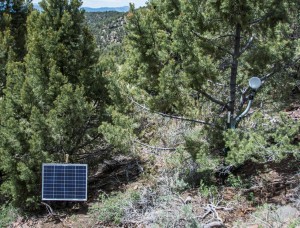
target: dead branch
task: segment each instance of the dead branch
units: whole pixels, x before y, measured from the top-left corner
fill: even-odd
[[[46,203],[42,202],[41,203],[41,204],[45,205],[47,210],[50,215],[55,215],[52,208],[51,207],[51,206]]]
[[[54,219],[55,220],[59,220],[57,221],[63,222],[58,214],[54,213],[54,212],[50,205],[44,202],[41,202],[41,204],[45,205],[48,212],[48,216],[46,217],[50,217]]]
[[[222,219],[220,218],[218,213],[217,210],[231,211],[235,209],[234,208],[222,207],[218,206],[219,202],[215,205],[212,203],[206,205],[208,206],[204,207],[205,213],[204,215],[200,217],[202,220],[206,218],[207,216],[211,214],[213,215],[213,219],[215,219],[218,221],[214,221],[205,225],[204,227],[210,228],[208,227],[213,227],[217,226],[222,227],[224,226]]]

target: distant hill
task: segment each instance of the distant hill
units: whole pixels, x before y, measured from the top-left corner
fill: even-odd
[[[99,48],[103,50],[109,48],[110,46],[121,45],[122,41],[125,34],[125,12],[108,11],[108,12],[85,12],[86,21],[91,31],[95,37],[96,42]]]
[[[85,9],[86,12],[106,12],[110,11],[123,12],[128,12],[129,10],[129,6],[124,6],[122,7],[105,7],[97,8],[83,7],[81,8]]]
[[[129,11],[129,6],[125,6],[121,7],[103,7],[97,8],[85,7],[81,7],[87,12],[105,12],[112,11],[121,12],[125,12]],[[35,10],[36,9],[40,11],[42,10],[40,6],[37,4],[33,4]]]

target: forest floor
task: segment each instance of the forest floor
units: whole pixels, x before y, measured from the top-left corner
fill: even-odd
[[[80,203],[64,202],[48,203],[54,211],[50,212],[44,205],[40,214],[22,216],[18,215],[10,227],[41,227],[45,228],[76,227],[203,227],[207,228],[214,227],[238,227],[257,228],[261,227],[274,228],[300,228],[300,169],[299,160],[289,157],[278,163],[270,162],[262,164],[255,164],[249,161],[227,178],[225,183],[216,178],[214,183],[204,182],[214,176],[210,173],[198,173],[198,165],[190,159],[190,155],[185,156],[173,151],[162,151],[149,147],[139,149],[138,155],[132,156],[116,156],[98,163],[90,172],[88,187],[89,198],[87,202]],[[142,140],[152,138],[151,144],[165,144],[164,140],[168,141],[168,145],[176,145],[182,138],[178,136],[186,126],[173,122],[148,118],[146,125],[149,127],[143,134],[148,136]],[[285,110],[292,118],[300,120],[300,105],[290,110]],[[171,132],[168,136],[165,132]]]
[[[143,161],[127,157],[120,157],[115,160],[106,161],[94,175],[90,177],[89,185],[89,200],[84,203],[62,203],[53,205],[53,215],[45,208],[44,212],[38,215],[23,217],[19,216],[11,227],[43,227],[47,228],[58,227],[205,227],[222,227],[221,223],[227,227],[246,227],[250,228],[267,227],[300,227],[300,179],[299,162],[287,159],[278,164],[272,163],[261,165],[255,165],[250,162],[237,171],[238,178],[232,178],[231,183],[219,186],[217,192],[213,193],[214,189],[206,189],[200,186],[179,191],[167,189],[167,176],[161,183],[143,173]],[[140,202],[135,205],[129,202],[125,205],[117,201],[113,201],[109,204],[99,197],[99,195],[115,196],[117,191],[123,194],[127,192],[136,192],[140,194],[138,198]],[[156,172],[158,178],[163,168],[158,160],[151,172]],[[127,210],[127,214],[120,214],[118,209]],[[163,199],[162,195],[169,195],[169,199]],[[128,197],[118,199],[126,201]],[[116,216],[109,219],[104,216]],[[157,190],[163,185],[164,190]],[[121,220],[115,220],[119,215]]]

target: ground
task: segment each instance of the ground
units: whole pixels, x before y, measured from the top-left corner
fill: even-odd
[[[260,165],[249,161],[242,166],[233,170],[233,174],[226,178],[225,183],[217,179],[213,184],[205,183],[206,177],[199,173],[197,164],[187,157],[183,157],[172,151],[158,150],[154,147],[149,147],[145,144],[140,146],[138,155],[130,156],[116,156],[98,163],[90,170],[89,179],[89,198],[87,202],[81,203],[48,203],[54,211],[50,212],[44,204],[39,214],[18,216],[10,227],[41,227],[45,228],[76,227],[214,227],[238,227],[257,228],[262,227],[279,228],[283,227],[292,228],[300,227],[300,168],[299,161],[292,157],[287,157],[279,163],[269,162]],[[165,144],[164,140],[169,142],[165,145],[175,145],[181,140],[180,135],[184,126],[175,121],[165,124],[163,119],[159,124],[156,117],[146,123],[150,130],[144,132],[144,135],[148,134],[153,139],[151,143]],[[299,120],[300,114],[300,105],[296,106],[285,111],[295,120]],[[160,125],[156,130],[154,125]],[[300,142],[300,137],[294,139]],[[207,176],[214,176],[212,173]]]
[[[262,165],[256,165],[250,162],[235,172],[235,176],[230,177],[225,185],[219,186],[217,190],[204,187],[200,185],[193,188],[175,191],[172,187],[171,181],[164,178],[162,183],[155,181],[151,173],[146,174],[148,168],[145,162],[138,159],[123,156],[115,159],[105,161],[89,179],[89,193],[90,197],[87,203],[64,203],[52,205],[53,215],[45,208],[42,214],[26,217],[19,216],[11,227],[41,227],[45,228],[58,227],[200,227],[218,227],[222,224],[228,227],[246,227],[250,228],[267,227],[300,227],[300,181],[299,162],[287,158],[280,163],[270,163]],[[111,205],[100,199],[99,195],[116,195],[116,191],[126,195],[127,192],[136,192],[140,195],[137,202],[124,206],[125,213],[118,223],[111,221],[102,221],[98,219],[104,214],[98,209],[102,207],[114,216],[116,209],[111,210]],[[158,163],[151,171],[159,180],[161,172],[164,176],[165,169]],[[119,201],[114,201],[117,205],[121,205]],[[128,197],[120,198],[126,201]]]

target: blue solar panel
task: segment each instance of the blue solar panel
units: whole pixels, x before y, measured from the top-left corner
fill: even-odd
[[[51,200],[74,201],[87,201],[87,164],[43,164],[42,169],[42,200]]]

